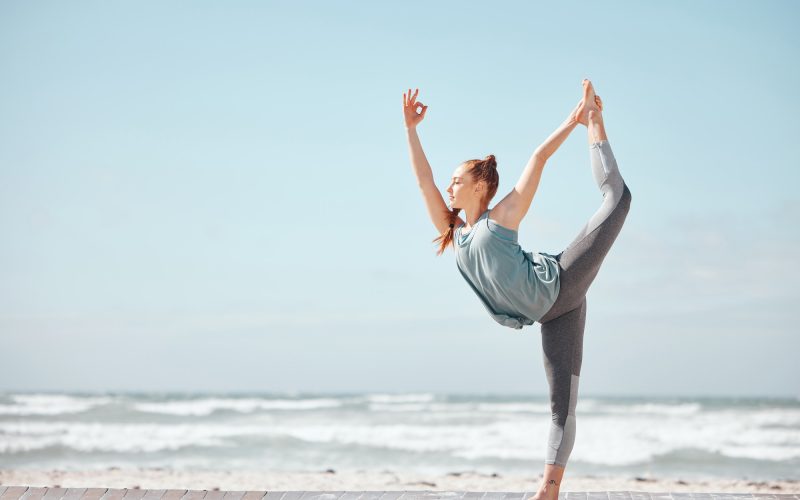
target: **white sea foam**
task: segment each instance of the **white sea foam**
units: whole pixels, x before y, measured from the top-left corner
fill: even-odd
[[[4,437],[0,442],[0,453],[13,453],[36,450],[54,446],[61,446],[83,452],[149,453],[170,450],[176,450],[190,446],[203,447],[216,447],[235,444],[230,438],[274,433],[260,426],[179,424],[173,425],[145,423],[133,424],[112,424],[61,422],[1,422],[0,433]]]
[[[373,403],[368,405],[369,411],[388,412],[422,412],[430,408],[427,404],[419,404],[415,403],[403,404],[396,403],[386,404]]]
[[[598,416],[591,418],[582,418],[578,413],[577,426],[581,438],[577,440],[573,452],[578,459],[599,464],[627,465],[652,459],[656,456],[682,449],[698,449],[731,457],[748,458],[766,460],[780,460],[800,457],[800,436],[797,431],[759,426],[756,422],[760,417],[758,412],[736,411],[707,412],[687,418],[661,418],[643,415],[622,419],[610,416]]]
[[[374,403],[404,403],[427,402],[435,401],[435,395],[430,393],[410,393],[408,394],[370,394],[366,396],[366,401]]]
[[[113,398],[105,397],[86,397],[50,394],[14,394],[10,396],[13,404],[0,404],[0,415],[16,415],[20,416],[49,415],[71,414],[84,412],[98,406],[113,402]]]
[[[486,403],[460,402],[457,403],[372,403],[367,406],[372,411],[401,412],[419,412],[423,411],[449,414],[466,412],[473,414],[476,412],[483,412],[491,414],[510,413],[550,413],[550,403]]]
[[[599,402],[595,400],[584,401],[579,399],[576,411],[604,414],[626,415],[637,414],[669,416],[686,416],[700,413],[703,409],[701,403],[678,403],[674,404],[662,403],[617,403]]]
[[[481,403],[477,405],[477,410],[479,411],[491,413],[538,413],[551,413],[550,402],[541,402],[539,403]]]
[[[472,400],[443,401],[423,394],[413,394],[406,398],[382,395],[342,398],[206,397],[152,400],[152,396],[94,397],[38,395],[6,396],[4,407],[26,407],[25,411],[0,413],[0,460],[13,465],[15,460],[29,464],[44,456],[49,463],[60,460],[78,463],[108,460],[109,454],[131,462],[161,460],[201,462],[247,463],[248,457],[279,457],[292,463],[320,463],[322,455],[341,457],[345,461],[371,460],[373,455],[387,462],[406,463],[412,455],[421,467],[444,461],[460,464],[470,460],[507,466],[543,458],[551,420],[549,402],[545,399]],[[744,468],[754,465],[786,467],[785,462],[800,460],[800,408],[788,406],[705,404],[690,402],[629,403],[595,398],[580,400],[577,409],[577,436],[570,460],[595,467],[630,468],[650,467],[663,459],[672,464],[699,456],[713,468],[738,463]],[[109,404],[108,411],[81,413],[80,408]],[[197,419],[218,412],[213,419]]]
[[[183,416],[207,416],[216,411],[227,410],[243,413],[249,413],[259,410],[312,410],[338,407],[343,404],[340,400],[329,398],[290,400],[292,399],[232,398],[204,398],[198,399],[173,401],[138,403],[133,405],[134,409],[141,412],[156,413]]]

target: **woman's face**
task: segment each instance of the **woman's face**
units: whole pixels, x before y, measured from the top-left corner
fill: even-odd
[[[468,200],[473,192],[473,183],[471,177],[466,171],[462,165],[455,169],[453,176],[447,190],[451,209],[454,208],[463,208],[464,204],[469,204]]]

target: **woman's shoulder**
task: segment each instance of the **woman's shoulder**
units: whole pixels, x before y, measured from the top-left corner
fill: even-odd
[[[511,231],[517,232],[519,228],[519,221],[517,221],[515,217],[510,216],[504,209],[503,205],[498,205],[490,210],[488,219],[498,225]]]

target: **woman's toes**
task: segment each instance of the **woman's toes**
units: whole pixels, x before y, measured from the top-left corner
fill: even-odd
[[[593,102],[595,94],[593,86],[590,80],[584,79],[582,83],[584,90],[584,99],[588,102]]]

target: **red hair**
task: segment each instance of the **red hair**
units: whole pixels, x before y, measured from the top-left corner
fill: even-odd
[[[482,160],[475,159],[468,160],[463,163],[465,170],[470,176],[474,183],[484,181],[487,186],[487,190],[482,201],[488,202],[495,196],[499,182],[499,175],[497,171],[497,163],[494,155],[491,154]],[[452,208],[449,214],[449,228],[432,241],[435,243],[439,241],[439,247],[436,254],[441,255],[447,247],[453,245],[456,218],[461,210],[460,208]]]

